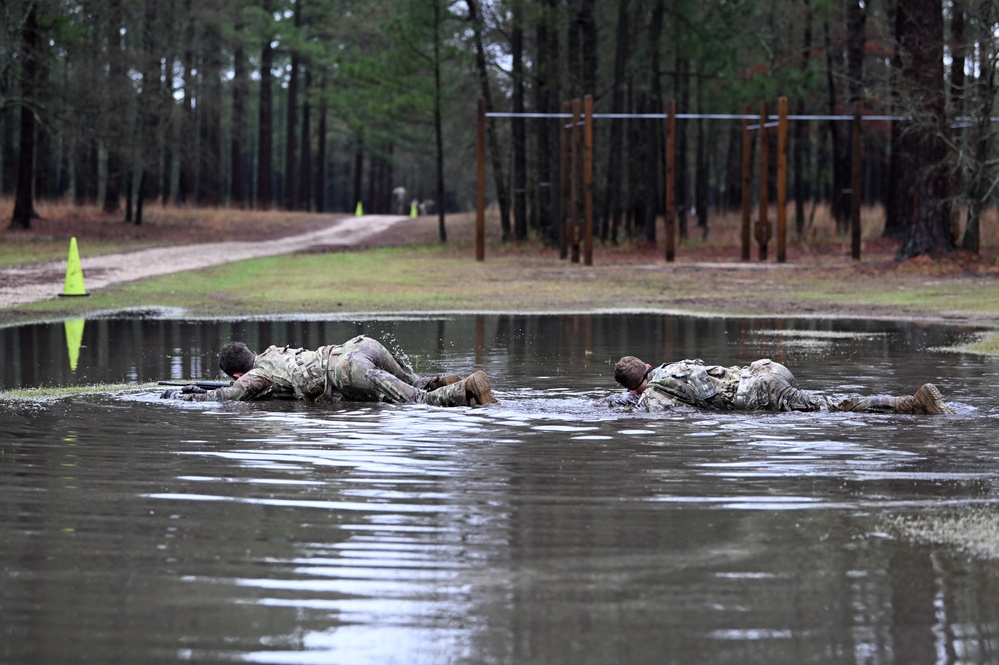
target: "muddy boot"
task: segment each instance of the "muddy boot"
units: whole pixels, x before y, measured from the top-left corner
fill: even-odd
[[[422,401],[428,404],[438,406],[474,406],[498,401],[492,395],[488,379],[484,372],[479,371],[470,375],[465,379],[422,394],[426,396]]]
[[[461,376],[451,374],[447,375],[442,374],[418,381],[415,387],[429,391],[433,391],[439,388],[461,381]]]
[[[498,402],[492,394],[490,384],[486,373],[482,371],[476,371],[464,380],[467,402],[472,406]]]
[[[924,413],[933,414],[955,414],[954,410],[945,403],[939,390],[934,384],[927,383],[920,387],[912,398],[922,406]]]

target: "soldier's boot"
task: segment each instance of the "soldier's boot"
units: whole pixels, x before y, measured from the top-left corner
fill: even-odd
[[[925,413],[932,414],[953,414],[956,412],[945,403],[939,390],[933,383],[926,383],[919,388],[913,397],[922,407]]]
[[[447,385],[425,394],[425,402],[430,405],[441,406],[474,406],[498,401],[492,395],[488,379],[485,372],[477,371],[464,379]]]
[[[943,402],[940,392],[934,385],[929,383],[924,385],[912,396],[886,396],[854,397],[844,400],[834,407],[838,410],[847,411],[882,412],[904,414],[954,414],[953,410]]]
[[[416,383],[416,387],[429,391],[433,391],[439,388],[461,381],[461,377],[453,374],[442,374],[420,380]]]
[[[476,371],[465,379],[466,396],[470,405],[474,406],[497,402],[491,391],[490,383],[485,372],[481,371]]]

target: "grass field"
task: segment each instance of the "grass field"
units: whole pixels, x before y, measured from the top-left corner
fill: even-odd
[[[635,310],[708,314],[932,319],[976,326],[999,327],[999,240],[995,210],[984,220],[982,250],[977,257],[961,251],[942,257],[895,261],[896,243],[881,238],[880,209],[865,209],[862,260],[851,260],[849,238],[837,234],[824,208],[819,207],[800,237],[790,225],[786,263],[775,263],[776,245],[771,243],[768,261],[761,264],[754,244],[750,262],[741,262],[740,218],[734,214],[713,216],[705,238],[691,218],[688,238],[678,244],[675,263],[664,261],[661,223],[655,246],[642,239],[625,239],[615,245],[595,242],[592,267],[559,258],[559,251],[532,238],[522,243],[501,242],[497,212],[489,210],[485,262],[474,261],[474,214],[451,215],[447,217],[448,243],[438,243],[436,216],[404,221],[366,249],[265,258],[112,286],[79,300],[56,299],[0,310],[0,322],[58,318],[126,308],[176,307],[192,316],[222,317],[297,313],[339,315],[402,312],[526,312]],[[154,245],[230,239],[261,239],[310,230],[330,219],[316,214],[149,207],[144,225],[137,228],[93,209],[38,205],[42,220],[30,232],[0,232],[0,266],[65,258],[69,236],[80,238],[81,252],[104,253]],[[994,340],[978,345],[985,352],[997,351]],[[10,201],[2,201],[0,215],[9,210]]]

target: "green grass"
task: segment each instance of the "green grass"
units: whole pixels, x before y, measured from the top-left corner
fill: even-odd
[[[55,298],[2,311],[0,320],[7,323],[79,317],[107,311],[176,308],[190,316],[224,317],[314,314],[461,311],[542,312],[638,309],[737,315],[771,315],[778,310],[820,315],[838,310],[861,316],[912,316],[999,325],[999,282],[991,276],[942,277],[893,271],[866,272],[851,263],[814,269],[804,265],[760,269],[732,266],[722,275],[698,266],[611,258],[589,267],[560,260],[553,253],[523,247],[476,263],[469,245],[440,245],[270,257],[107,287],[80,299]],[[999,340],[993,336],[976,341],[974,351],[999,354]]]
[[[69,241],[53,242],[49,241],[29,242],[10,242],[9,235],[4,242],[0,242],[0,268],[4,268],[23,265],[67,260],[69,251]],[[88,256],[95,256],[128,251],[136,251],[157,245],[148,241],[138,242],[97,242],[91,241],[87,243],[86,250]]]
[[[47,386],[0,391],[0,400],[12,400],[35,401],[57,399],[75,396],[94,394],[101,394],[113,392],[141,390],[159,388],[154,384],[137,384],[111,383],[80,386]]]

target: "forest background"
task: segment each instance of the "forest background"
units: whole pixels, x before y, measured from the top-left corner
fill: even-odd
[[[883,210],[883,235],[899,240],[899,258],[945,254],[958,247],[979,252],[982,212],[997,196],[994,111],[998,0],[488,0],[90,0],[7,0],[0,9],[0,192],[15,198],[10,227],[30,229],[36,199],[67,199],[79,205],[96,205],[139,226],[148,203],[283,210],[394,212],[407,213],[414,200],[439,214],[438,239],[447,240],[445,214],[475,205],[476,100],[484,99],[487,110],[518,116],[488,118],[489,197],[504,240],[559,240],[559,118],[564,101],[592,94],[595,113],[620,115],[596,124],[594,196],[597,238],[606,243],[634,237],[656,243],[656,220],[664,213],[664,105],[674,99],[680,114],[737,114],[788,98],[793,119],[788,145],[793,230],[807,236],[817,204],[827,205],[842,234],[849,218],[851,149],[849,116],[856,107],[863,111],[863,202]],[[707,235],[714,215],[738,208],[742,197],[741,164],[743,121],[693,117],[678,122],[675,202],[680,236]],[[771,159],[765,183],[773,190],[777,159]]]

